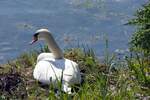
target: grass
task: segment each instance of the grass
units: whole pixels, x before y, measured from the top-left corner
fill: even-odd
[[[0,65],[0,100],[10,99],[14,99],[43,100],[47,99],[50,100],[86,100],[123,100],[128,99],[126,100],[143,99],[150,99],[150,75],[149,77],[150,71],[150,59],[141,55],[137,54],[136,53],[131,56],[127,56],[125,57],[127,58],[122,61],[118,60],[116,55],[112,55],[112,56],[107,53],[106,53],[104,61],[104,63],[100,63],[98,59],[96,57],[93,50],[91,49],[85,50],[87,49],[78,49],[80,48],[65,50],[64,54],[66,58],[70,59],[78,63],[81,71],[83,75],[84,81],[80,86],[73,86],[75,89],[75,87],[79,89],[74,95],[69,95],[61,92],[59,96],[58,96],[54,93],[54,89],[51,84],[50,87],[44,87],[44,88],[39,85],[37,81],[34,80],[32,74],[36,61],[37,55],[42,52],[48,51],[47,47],[45,47],[39,51],[33,51],[29,53],[25,53],[23,54],[15,60],[3,65]]]

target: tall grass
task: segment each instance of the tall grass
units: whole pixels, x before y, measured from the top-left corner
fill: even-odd
[[[1,65],[3,69],[0,69],[1,74],[0,78],[5,75],[10,73],[10,70],[14,70],[14,74],[18,72],[20,76],[18,76],[22,81],[18,84],[22,84],[16,86],[12,93],[8,93],[8,91],[2,89],[3,84],[2,86],[0,79],[0,99],[9,99],[13,97],[13,99],[27,99],[31,100],[36,99],[62,100],[72,100],[70,99],[77,100],[112,100],[121,100],[128,99],[126,100],[143,99],[148,99],[150,95],[149,82],[150,82],[149,73],[149,68],[150,62],[149,64],[149,59],[135,54],[130,56],[126,56],[126,58],[123,62],[119,60],[118,60],[117,56],[113,55],[110,55],[107,49],[108,49],[108,41],[106,40],[106,50],[105,56],[104,63],[101,62],[97,59],[93,50],[84,48],[82,49],[78,48],[65,50],[64,56],[67,58],[77,62],[82,73],[83,81],[79,86],[73,86],[71,87],[75,90],[79,90],[72,95],[67,94],[59,90],[59,94],[55,94],[55,89],[52,84],[46,87],[41,87],[38,82],[34,80],[32,74],[34,67],[36,63],[36,59],[39,53],[48,51],[47,47],[42,48],[40,51],[33,51],[29,53],[25,53],[23,54],[15,60],[8,63],[9,64]],[[16,93],[15,90],[19,94],[14,94]],[[62,83],[58,84],[59,85]],[[61,90],[61,85],[60,88]],[[24,93],[26,94],[21,94]]]

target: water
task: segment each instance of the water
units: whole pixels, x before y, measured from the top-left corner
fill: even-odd
[[[105,45],[105,41],[104,37],[107,36],[109,39],[109,48],[110,52],[114,52],[117,49],[122,49],[124,50],[128,48],[128,41],[130,37],[132,32],[134,31],[133,27],[124,25],[129,19],[133,17],[134,12],[143,4],[149,0],[23,0],[1,0],[0,3],[0,59],[0,63],[3,63],[7,61],[15,58],[24,52],[27,52],[31,50],[36,49],[40,46],[40,42],[33,46],[31,46],[28,44],[31,40],[32,36],[37,29],[42,28],[48,28],[52,32],[54,36],[61,48],[65,49],[66,48],[76,47],[83,44],[88,46],[96,51],[97,56],[103,55],[105,48],[104,50]]]

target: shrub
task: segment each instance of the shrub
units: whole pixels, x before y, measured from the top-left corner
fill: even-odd
[[[131,45],[131,48],[135,50],[143,50],[144,52],[149,54],[150,52],[150,0],[148,3],[142,6],[143,7],[138,10],[137,11],[135,15],[135,18],[131,19],[128,23],[129,25],[133,25],[137,26],[137,28],[135,32],[132,36],[131,43],[130,41]]]

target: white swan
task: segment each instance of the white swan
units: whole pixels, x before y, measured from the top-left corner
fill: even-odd
[[[37,63],[34,70],[33,75],[35,79],[43,83],[44,84],[52,84],[56,87],[58,86],[57,82],[60,81],[62,81],[62,91],[67,92],[65,93],[71,94],[71,85],[75,84],[79,84],[81,81],[81,77],[80,72],[78,66],[78,64],[73,61],[70,60],[63,57],[63,54],[61,50],[58,46],[51,34],[47,29],[40,29],[38,30],[37,30],[33,37],[33,41],[30,43],[32,44],[39,40],[43,40],[47,42],[48,47],[51,52],[52,53],[42,53],[38,56],[37,61]]]

